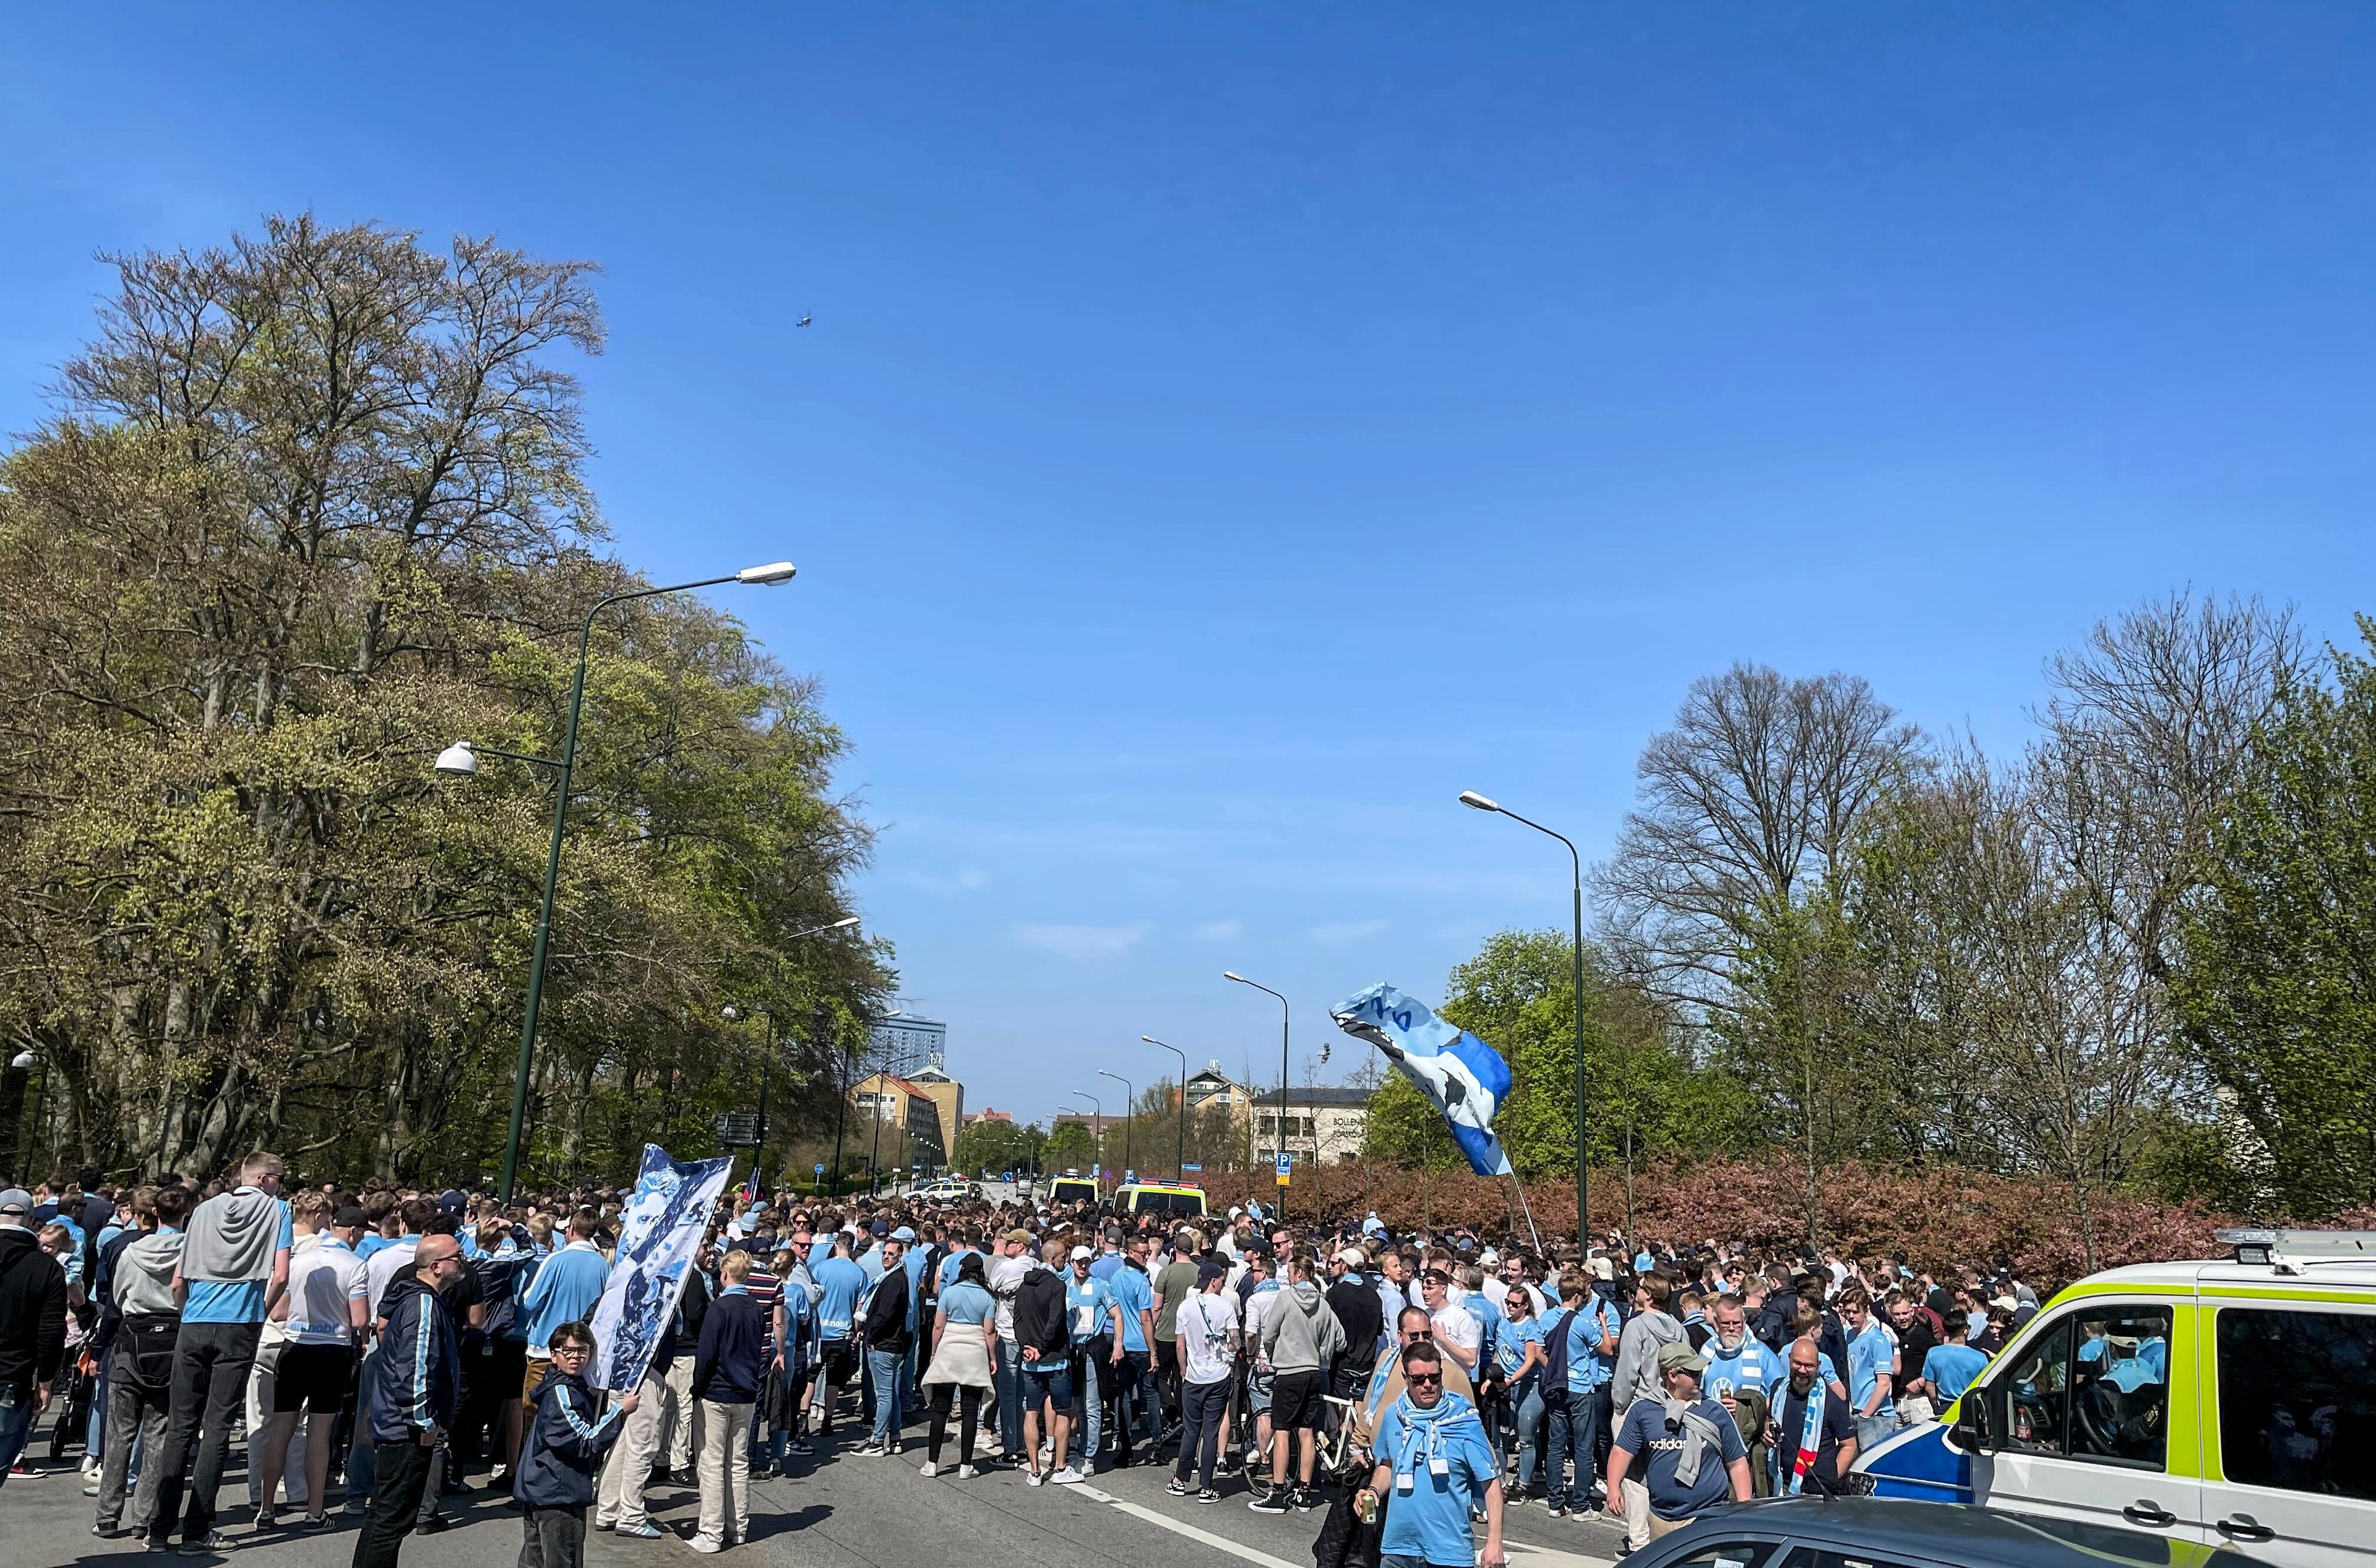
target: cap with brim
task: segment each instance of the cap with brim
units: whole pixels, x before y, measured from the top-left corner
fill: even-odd
[[[905,1242],[914,1242],[917,1239],[917,1234],[911,1227],[903,1225],[891,1231],[891,1238]]]
[[[1988,1303],[1990,1308],[2012,1313],[2018,1310],[2019,1304],[2014,1298],[2008,1296],[2002,1296],[1990,1300]],[[0,1209],[5,1209],[6,1194],[0,1194]]]
[[[1071,1250],[1069,1255],[1071,1261],[1076,1263],[1093,1260],[1095,1254],[1092,1249],[1085,1245],[1075,1245]]]
[[[340,1229],[363,1226],[368,1223],[367,1216],[361,1207],[350,1206],[339,1209],[334,1216],[332,1222],[335,1227]]]
[[[1003,1241],[1009,1244],[1028,1244],[1033,1239],[1030,1231],[1021,1228],[1015,1228],[1004,1232]]]
[[[889,1229],[886,1221],[878,1218],[872,1223],[871,1231],[874,1236],[881,1237],[888,1234]]]
[[[1360,1247],[1346,1247],[1336,1254],[1336,1261],[1356,1267],[1365,1266],[1368,1260],[1365,1253]]]
[[[13,1213],[22,1215],[30,1211],[32,1204],[30,1193],[23,1189],[14,1187],[0,1191],[0,1214]]]
[[[1218,1258],[1206,1258],[1200,1264],[1198,1271],[1198,1282],[1200,1286],[1213,1280],[1226,1278],[1229,1271],[1227,1265]]]
[[[1696,1374],[1705,1372],[1708,1364],[1685,1340],[1662,1344],[1657,1354],[1657,1364],[1660,1372],[1685,1371]]]

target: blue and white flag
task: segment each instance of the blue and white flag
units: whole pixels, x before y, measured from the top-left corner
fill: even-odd
[[[1336,1021],[1344,1031],[1378,1048],[1443,1114],[1455,1139],[1478,1175],[1511,1175],[1511,1162],[1491,1130],[1491,1123],[1513,1084],[1510,1069],[1498,1053],[1483,1040],[1435,1016],[1426,1005],[1382,982],[1356,994],[1332,1010]]]
[[[645,1145],[637,1179],[622,1214],[616,1253],[602,1294],[590,1319],[598,1348],[585,1376],[589,1387],[624,1392],[637,1388],[684,1290],[686,1276],[731,1170],[731,1157],[679,1164],[658,1146]]]

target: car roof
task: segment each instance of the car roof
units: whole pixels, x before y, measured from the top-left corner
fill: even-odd
[[[1800,1497],[1765,1500],[1737,1505],[1700,1517],[1691,1533],[1697,1541],[1715,1540],[1729,1535],[1786,1536],[1811,1543],[1915,1560],[1955,1563],[1961,1568],[2100,1568],[2133,1563],[2138,1568],[2164,1568],[2171,1561],[2169,1538],[2153,1533],[1970,1505],[1901,1499]],[[2222,1547],[2195,1560],[2196,1568],[2265,1568],[2258,1560]]]

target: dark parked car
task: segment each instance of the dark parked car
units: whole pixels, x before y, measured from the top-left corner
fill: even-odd
[[[2266,1568],[2259,1560],[2224,1548],[2210,1548],[2153,1533],[2005,1512],[1975,1506],[1861,1497],[1801,1497],[1741,1504],[1709,1515],[1626,1559],[1626,1568]]]

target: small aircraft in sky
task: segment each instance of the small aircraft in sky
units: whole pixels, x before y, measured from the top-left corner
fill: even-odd
[[[794,324],[799,327],[805,327],[811,325],[813,321],[813,315],[804,315]]]

